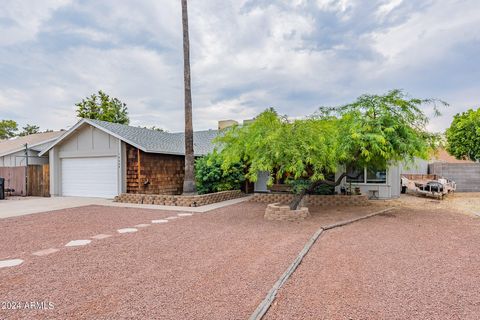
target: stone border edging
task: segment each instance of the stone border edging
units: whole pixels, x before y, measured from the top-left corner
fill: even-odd
[[[325,232],[332,229],[343,226],[378,215],[391,210],[396,209],[396,207],[393,207],[384,209],[361,217],[343,221],[320,227],[308,241],[292,263],[282,275],[275,283],[271,289],[270,289],[265,298],[258,306],[249,318],[249,320],[261,320],[268,310],[275,299],[279,290],[295,271],[303,260],[303,259],[320,236]]]

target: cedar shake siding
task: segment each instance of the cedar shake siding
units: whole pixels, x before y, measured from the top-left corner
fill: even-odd
[[[152,153],[146,153],[126,143],[127,162],[126,171],[127,193],[144,194],[165,194],[169,195],[182,194],[184,174],[184,156],[171,155]],[[139,156],[140,158],[140,168],[139,165]]]

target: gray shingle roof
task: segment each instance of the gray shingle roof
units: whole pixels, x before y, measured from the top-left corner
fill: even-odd
[[[107,131],[112,133],[126,142],[135,144],[145,151],[155,153],[176,154],[183,155],[185,150],[184,141],[184,132],[172,133],[164,132],[114,123],[90,119],[86,119],[85,121],[105,129]],[[207,130],[205,131],[198,131],[194,132],[194,149],[195,155],[204,155],[213,151],[214,147],[213,140],[218,134],[218,130]]]

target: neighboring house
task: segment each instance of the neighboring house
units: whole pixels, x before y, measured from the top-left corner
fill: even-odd
[[[39,165],[48,163],[48,156],[39,157],[39,153],[64,133],[61,131],[52,131],[54,132],[49,132],[33,134],[22,137],[17,137],[12,139],[0,141],[0,167],[14,167],[25,166],[27,161],[27,149],[28,151],[28,164],[34,165],[37,164]]]
[[[184,170],[184,134],[163,132],[142,128],[89,119],[82,119],[47,148],[41,152],[41,156],[48,155],[50,160],[50,195],[55,196],[80,196],[112,198],[122,193],[167,194],[182,194]],[[196,156],[201,156],[213,151],[213,139],[217,136],[218,130],[194,131],[194,150]]]

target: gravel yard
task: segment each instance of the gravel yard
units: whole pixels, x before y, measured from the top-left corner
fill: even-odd
[[[139,229],[136,233],[118,234],[115,229],[128,227],[179,214],[175,212],[140,209],[94,206],[69,209],[0,220],[0,260],[18,258],[25,260],[20,266],[0,269],[0,301],[44,301],[54,303],[54,308],[50,310],[0,310],[0,319],[31,318],[35,317],[101,319],[143,318],[158,319],[245,319],[251,314],[273,284],[291,262],[308,239],[320,225],[358,216],[377,210],[376,206],[357,208],[312,209],[312,219],[299,223],[264,221],[265,204],[242,203],[209,212],[181,218]],[[112,234],[110,238],[96,240],[84,247],[64,248],[65,244],[71,240],[88,239],[97,234]],[[47,248],[61,249],[49,255],[38,257],[30,253]]]
[[[444,210],[422,210],[421,204],[417,209],[402,208],[328,232],[319,239],[300,266],[279,293],[265,319],[480,319],[480,219]]]

